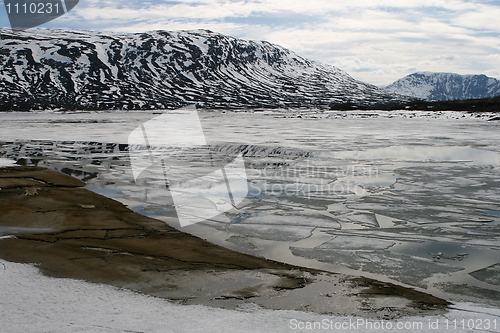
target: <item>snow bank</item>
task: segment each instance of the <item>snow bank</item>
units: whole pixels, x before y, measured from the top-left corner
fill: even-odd
[[[361,318],[346,318],[291,311],[280,311],[266,310],[250,306],[237,310],[227,310],[210,308],[202,306],[189,306],[177,305],[167,301],[104,285],[92,284],[76,280],[51,278],[41,275],[36,268],[30,265],[0,261],[0,326],[2,332],[128,332],[225,332],[326,332],[331,331],[354,332],[425,332],[444,331],[463,332],[472,331],[469,327],[474,326],[474,332],[498,332],[500,324],[500,309],[483,308],[470,304],[461,304],[444,316],[421,318],[405,318],[398,321],[386,322],[365,320]]]
[[[0,168],[2,167],[13,166],[15,163],[15,161],[10,159],[2,158],[0,158]]]

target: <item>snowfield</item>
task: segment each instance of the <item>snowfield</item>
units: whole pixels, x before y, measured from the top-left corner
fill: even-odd
[[[4,158],[0,158],[0,167],[5,167],[14,165],[14,160]]]
[[[500,332],[500,309],[480,307],[470,304],[456,304],[448,314],[425,318],[409,317],[394,321],[378,321],[359,318],[349,318],[292,311],[277,311],[260,309],[256,306],[234,310],[227,310],[198,306],[185,306],[109,286],[87,283],[82,281],[47,277],[41,274],[36,267],[30,265],[0,261],[0,328],[3,333],[73,332],[98,333],[140,332],[157,333],[178,332],[266,332],[326,332],[330,331],[355,332],[448,332]]]

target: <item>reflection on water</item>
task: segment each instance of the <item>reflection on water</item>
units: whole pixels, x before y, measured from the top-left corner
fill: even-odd
[[[496,152],[469,147],[441,146],[414,145],[412,146],[395,146],[358,151],[345,151],[329,153],[320,153],[320,155],[326,156],[330,155],[332,158],[362,160],[380,160],[426,162],[434,161],[437,162],[471,162],[475,164],[482,165],[500,166],[500,154]]]
[[[0,236],[5,236],[16,235],[27,234],[40,233],[51,232],[54,230],[47,228],[34,228],[18,227],[4,226],[0,226]]]
[[[426,258],[433,261],[448,262],[461,267],[468,273],[489,266],[498,262],[498,251],[485,248],[470,247],[455,243],[428,241],[418,243],[404,243],[393,247],[391,251],[407,254],[411,256]]]
[[[487,214],[492,215],[490,216],[500,217],[500,211],[492,210],[485,210],[484,212]]]

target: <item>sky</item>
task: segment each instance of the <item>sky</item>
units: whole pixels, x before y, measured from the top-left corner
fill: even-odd
[[[289,48],[305,58],[336,66],[346,71],[356,79],[378,85],[388,84],[404,76],[417,71],[450,72],[462,74],[483,74],[500,79],[500,0],[413,0],[409,1],[393,0],[226,0],[137,0],[133,1],[117,0],[80,0],[79,4],[67,14],[41,26],[49,28],[64,28],[112,32],[141,32],[155,30],[182,30],[207,29],[239,38],[259,41],[264,40]],[[3,1],[0,0],[0,27],[10,27]]]

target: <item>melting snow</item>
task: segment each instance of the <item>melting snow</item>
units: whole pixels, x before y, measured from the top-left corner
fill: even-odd
[[[221,332],[225,331],[238,332],[326,332],[330,331],[357,332],[387,332],[398,331],[415,332],[431,332],[452,330],[454,332],[498,332],[500,324],[500,309],[481,307],[470,304],[454,304],[451,311],[441,316],[402,318],[396,321],[381,321],[290,311],[265,310],[256,306],[246,306],[237,310],[228,310],[197,306],[186,306],[174,304],[168,301],[143,295],[106,285],[92,284],[77,280],[49,278],[40,274],[36,268],[30,265],[0,261],[0,326],[3,333],[34,332],[98,332],[102,333],[139,332],[157,333],[178,332]]]

